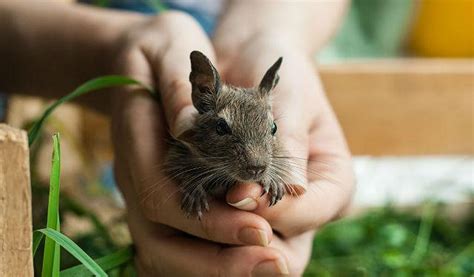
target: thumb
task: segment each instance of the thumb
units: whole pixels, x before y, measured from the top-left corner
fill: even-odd
[[[199,45],[188,43],[186,47],[174,47],[174,42],[168,50],[160,57],[157,66],[154,70],[157,80],[159,80],[158,86],[162,105],[171,136],[178,137],[185,131],[191,127],[193,115],[198,112],[193,105],[191,93],[192,87],[189,79],[189,75],[191,71],[190,53],[195,49],[207,54],[212,60],[214,56],[211,47],[205,43]]]
[[[161,85],[160,88],[160,92],[162,104],[166,119],[169,127],[169,131],[173,137],[179,137],[181,134],[192,126],[192,116],[197,113],[197,111],[192,104],[191,95],[191,86],[187,80],[183,78],[178,79],[176,74],[174,79],[169,80],[169,84]]]

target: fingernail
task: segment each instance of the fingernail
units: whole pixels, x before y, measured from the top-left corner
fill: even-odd
[[[250,211],[254,210],[256,209],[258,205],[257,201],[252,198],[247,198],[235,203],[227,203],[241,210]]]
[[[256,228],[248,227],[247,227],[242,229],[239,233],[238,237],[241,242],[248,245],[254,245],[267,246],[269,242],[268,241],[268,237],[265,231]]]
[[[289,271],[285,260],[281,258],[279,258],[279,259],[267,261],[262,262],[257,265],[252,272],[252,276],[274,276],[278,274],[281,275],[289,275]]]

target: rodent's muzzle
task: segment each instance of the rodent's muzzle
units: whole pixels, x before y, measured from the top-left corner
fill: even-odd
[[[248,144],[245,149],[244,153],[240,158],[240,172],[239,177],[244,181],[260,181],[263,177],[267,170],[269,162],[268,158],[267,149],[261,146],[262,144],[258,143],[257,145]]]
[[[250,166],[246,169],[248,173],[252,175],[257,177],[262,175],[264,172],[266,168],[266,166],[262,165],[252,165],[254,166]]]
[[[241,181],[258,181],[262,178],[265,173],[266,169],[266,165],[256,164],[258,165],[250,165],[243,169],[240,175],[240,178],[244,180]]]

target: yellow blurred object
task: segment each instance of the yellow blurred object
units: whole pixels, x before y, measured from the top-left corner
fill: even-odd
[[[474,57],[474,46],[473,42],[474,38],[474,0],[423,0],[419,2],[417,14],[414,20],[412,32],[409,41],[409,48],[416,55],[436,57]]]

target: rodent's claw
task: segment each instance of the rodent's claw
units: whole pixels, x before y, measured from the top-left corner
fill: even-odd
[[[269,184],[269,192],[270,198],[269,203],[269,207],[276,205],[276,203],[282,199],[285,191],[284,192],[284,187],[281,185],[273,182]]]
[[[262,182],[261,184],[263,188],[262,194],[259,196],[261,197],[268,193],[270,189],[270,183],[268,182]]]

